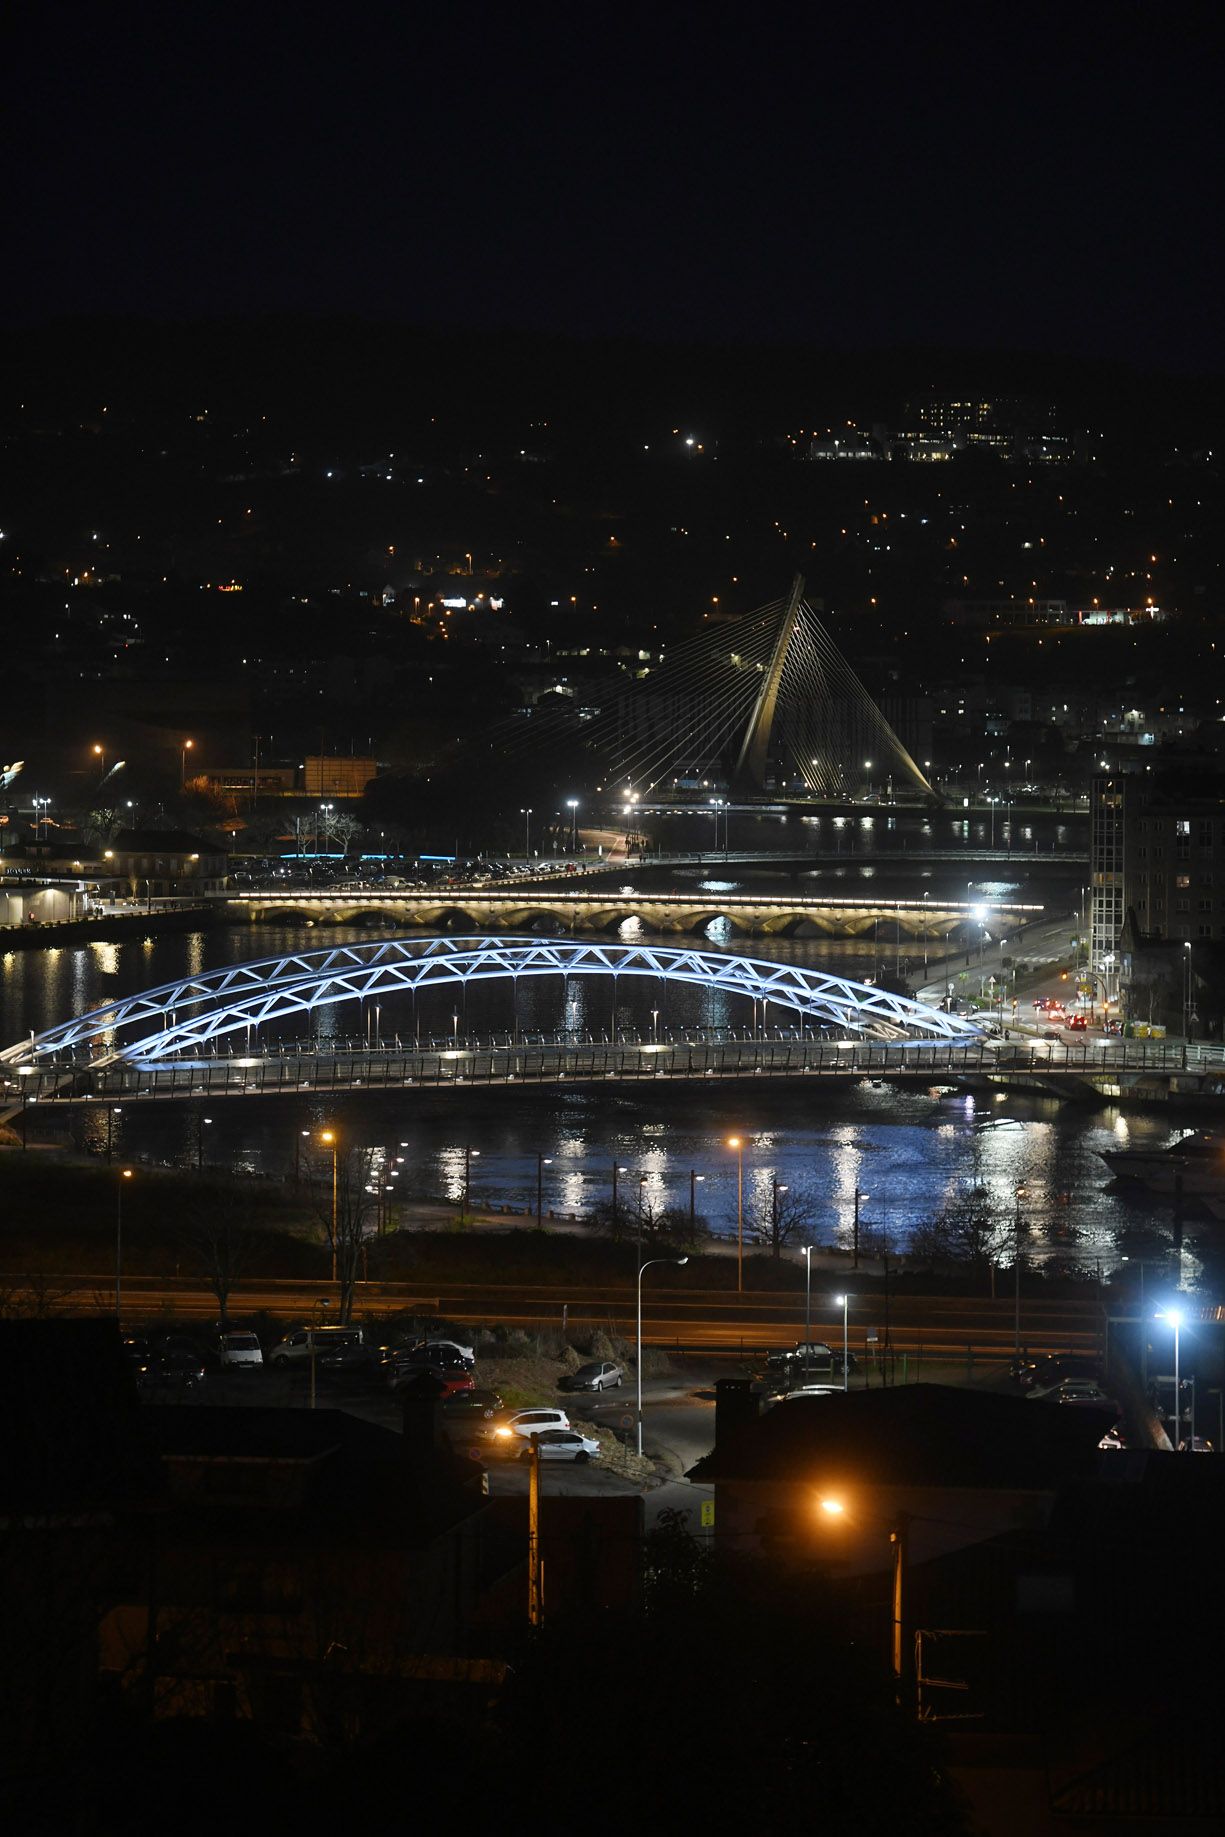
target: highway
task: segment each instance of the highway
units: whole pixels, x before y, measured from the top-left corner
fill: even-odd
[[[477,1326],[501,1326],[531,1331],[566,1326],[575,1331],[601,1330],[632,1341],[635,1330],[635,1292],[632,1286],[580,1288],[544,1285],[368,1283],[358,1284],[353,1318],[374,1324],[404,1313],[432,1315]],[[882,1344],[887,1330],[894,1353],[940,1359],[1011,1354],[1015,1336],[1013,1298],[892,1295],[887,1309],[881,1289],[854,1295],[855,1276],[849,1272],[849,1344],[861,1357],[872,1332]],[[754,1353],[795,1343],[805,1335],[803,1291],[682,1290],[679,1282],[665,1293],[644,1291],[643,1342],[659,1347],[726,1354]],[[1096,1346],[1101,1312],[1094,1301],[1069,1301],[1021,1296],[1021,1339],[1031,1353],[1089,1349]],[[92,1274],[56,1276],[52,1281],[0,1274],[0,1290],[10,1311],[36,1303],[57,1313],[113,1313],[114,1278]],[[235,1284],[228,1309],[235,1319],[263,1312],[289,1321],[336,1316],[337,1295],[327,1282],[281,1279]],[[123,1295],[125,1324],[168,1313],[192,1320],[215,1320],[218,1310],[214,1294],[189,1278],[151,1278],[124,1274]],[[812,1296],[812,1335],[836,1345],[842,1340],[842,1314],[825,1288]]]

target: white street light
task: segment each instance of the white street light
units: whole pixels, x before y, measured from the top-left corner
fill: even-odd
[[[1158,1311],[1156,1319],[1163,1319],[1172,1326],[1174,1334],[1174,1383],[1175,1431],[1173,1450],[1178,1452],[1181,1442],[1181,1401],[1180,1378],[1180,1330],[1183,1318],[1182,1311],[1176,1307]]]
[[[678,1267],[686,1265],[689,1259],[686,1255],[678,1258],[658,1258],[648,1260],[639,1267],[637,1279],[636,1385],[636,1437],[637,1453],[641,1458],[643,1451],[642,1421],[643,1415],[642,1392],[642,1278],[645,1270],[657,1263],[668,1263]]]
[[[845,1293],[835,1297],[835,1302],[843,1308],[843,1363],[844,1393],[849,1389],[849,1346],[848,1323],[849,1295]]]

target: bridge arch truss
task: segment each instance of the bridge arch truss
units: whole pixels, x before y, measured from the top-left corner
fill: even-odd
[[[60,1054],[88,1052],[105,1059],[153,1062],[208,1051],[218,1040],[293,1016],[309,1017],[320,1008],[397,993],[526,977],[625,976],[661,979],[773,1003],[817,1023],[842,1029],[852,1038],[923,1046],[974,1043],[983,1036],[975,1023],[874,986],[794,965],[723,952],[643,943],[525,937],[385,938],[250,961],[168,983],[92,1010],[7,1049],[0,1058],[12,1065],[45,1063]]]

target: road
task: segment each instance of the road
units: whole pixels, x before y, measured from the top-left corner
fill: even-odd
[[[566,1326],[575,1331],[601,1330],[629,1340],[635,1336],[635,1289],[628,1284],[582,1288],[544,1285],[371,1283],[358,1285],[355,1318],[379,1322],[403,1314],[433,1315],[478,1326],[503,1326],[535,1331]],[[852,1349],[862,1354],[871,1333],[888,1338],[896,1353],[941,1358],[1010,1353],[1015,1340],[1014,1297],[892,1295],[887,1306],[879,1283],[855,1293],[858,1277],[849,1269],[835,1279],[850,1292],[849,1337]],[[803,1290],[683,1290],[679,1283],[667,1292],[644,1295],[643,1342],[665,1348],[731,1353],[789,1345],[804,1336]],[[1096,1299],[1067,1300],[1021,1295],[1021,1338],[1032,1352],[1086,1350],[1096,1345],[1101,1314]],[[195,1279],[125,1276],[123,1290],[125,1322],[167,1313],[188,1320],[216,1320],[216,1297]],[[22,1275],[0,1276],[0,1290],[11,1307],[34,1302],[60,1313],[108,1313],[114,1309],[113,1279],[96,1275],[56,1276],[53,1294],[42,1281],[30,1288]],[[320,1302],[338,1299],[327,1283],[282,1279],[240,1283],[231,1292],[229,1312],[237,1318],[264,1312],[289,1322],[321,1314]],[[836,1344],[842,1338],[842,1313],[825,1287],[812,1297],[812,1336]]]

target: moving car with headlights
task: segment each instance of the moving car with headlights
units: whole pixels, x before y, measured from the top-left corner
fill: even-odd
[[[572,1374],[562,1380],[559,1387],[569,1390],[599,1392],[609,1388],[620,1387],[624,1380],[624,1369],[610,1360],[588,1362],[581,1366]]]
[[[571,1426],[566,1412],[558,1408],[539,1407],[519,1410],[504,1416],[489,1429],[489,1439],[505,1453],[517,1453],[522,1444],[546,1431],[569,1430]]]
[[[585,1463],[600,1457],[601,1451],[599,1441],[573,1430],[548,1429],[531,1438],[518,1452],[519,1460],[530,1459],[533,1445],[539,1448],[541,1459]]]

